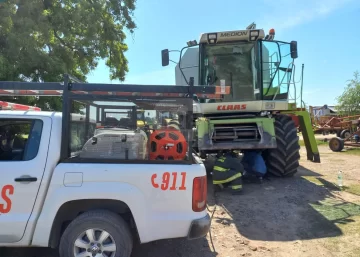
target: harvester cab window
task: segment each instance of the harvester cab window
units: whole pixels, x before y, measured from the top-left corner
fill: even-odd
[[[279,42],[273,41],[262,41],[262,62],[263,84],[263,96],[265,100],[287,100],[288,98],[289,84],[291,80],[292,70],[293,61],[290,54],[290,44],[286,43]]]
[[[257,73],[254,50],[254,43],[236,43],[232,44],[203,45],[203,50],[201,70],[201,84],[206,85],[212,85],[221,86],[221,81],[225,81],[225,85],[231,87],[229,95],[225,95],[223,101],[231,102],[232,101],[242,101],[257,100],[253,89],[257,87]]]

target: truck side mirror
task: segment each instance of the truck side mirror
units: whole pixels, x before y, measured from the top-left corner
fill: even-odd
[[[290,45],[291,57],[292,58],[294,59],[298,58],[297,42],[298,41],[291,41]]]
[[[162,66],[168,66],[169,64],[169,50],[167,49],[165,49],[161,51],[162,59]]]

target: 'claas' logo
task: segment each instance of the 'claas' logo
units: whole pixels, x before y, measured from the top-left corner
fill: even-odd
[[[241,104],[243,105],[218,105],[217,108],[218,111],[225,111],[240,110],[245,110],[246,108],[246,104]]]

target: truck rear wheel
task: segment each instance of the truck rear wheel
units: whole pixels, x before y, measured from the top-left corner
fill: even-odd
[[[83,213],[73,220],[65,230],[61,238],[59,247],[60,257],[93,256],[125,257],[130,257],[133,245],[133,241],[131,232],[126,222],[118,215],[106,210],[96,210]]]
[[[292,176],[296,173],[299,166],[299,161],[300,157],[299,150],[300,149],[299,142],[299,138],[297,134],[297,130],[294,122],[290,116],[284,115],[276,115],[275,118],[275,131],[277,146],[277,148],[273,149],[269,149],[264,152],[264,157],[267,167],[268,172],[276,176],[281,177],[287,177]]]

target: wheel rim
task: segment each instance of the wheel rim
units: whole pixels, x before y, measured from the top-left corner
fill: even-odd
[[[116,253],[116,245],[115,241],[111,235],[106,231],[102,229],[88,229],[79,235],[76,239],[74,243],[74,257],[114,257]]]
[[[332,142],[330,142],[331,146],[331,149],[338,149],[340,144],[339,143],[337,140],[332,140]]]
[[[344,134],[345,138],[347,138],[352,134],[349,132],[347,132]]]

